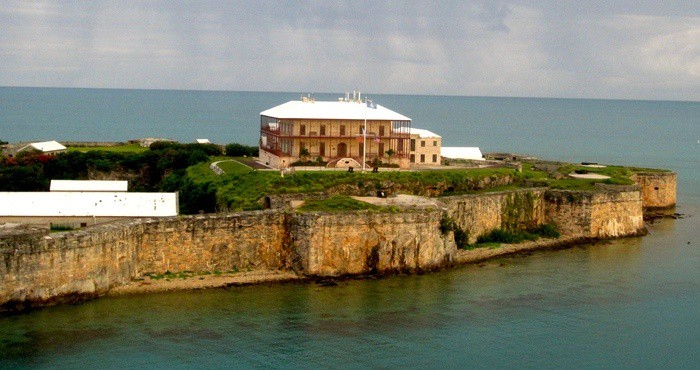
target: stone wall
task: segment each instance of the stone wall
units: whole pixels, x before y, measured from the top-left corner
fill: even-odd
[[[97,296],[106,292],[112,287],[128,282],[133,277],[136,270],[136,242],[143,231],[139,224],[116,223],[76,232],[39,235],[28,235],[23,238],[13,237],[0,239],[0,312],[3,307],[10,310],[30,306],[41,306],[55,301],[70,300],[76,297]]]
[[[316,213],[297,214],[292,224],[293,248],[298,254],[299,270],[308,275],[326,276],[395,272],[411,272],[435,269],[451,264],[456,249],[451,232],[443,235],[440,230],[441,210],[424,210],[396,214],[363,212],[338,214]]]
[[[164,219],[160,220],[154,219],[143,222],[144,231],[140,239],[136,257],[137,261],[137,273],[154,273],[190,271],[196,272],[259,269],[267,270],[285,268],[289,253],[288,247],[287,214],[273,211],[256,211],[221,215],[207,215]]]
[[[280,210],[242,212],[225,215],[206,215],[125,221],[88,227],[74,232],[59,233],[35,232],[20,234],[14,232],[0,233],[0,311],[72,299],[97,296],[147,273],[232,271],[239,270],[284,270],[312,276],[424,271],[452,265],[456,251],[452,232],[441,232],[441,221],[448,216],[469,235],[469,241],[473,243],[477,237],[494,229],[525,229],[548,222],[556,222],[562,235],[589,238],[605,238],[639,234],[644,230],[642,218],[642,200],[638,189],[618,188],[590,192],[529,189],[439,198],[445,209],[405,209],[400,213],[380,213],[363,211],[342,213],[297,213]]]
[[[608,238],[641,234],[645,232],[643,220],[643,210],[641,196],[638,189],[628,187],[617,190],[577,191],[563,190],[548,190],[545,195],[546,205],[546,220],[556,224],[562,236],[570,237],[595,238]]]
[[[460,228],[468,234],[468,242],[473,245],[479,236],[486,234],[495,229],[504,229],[508,230],[532,228],[545,223],[545,217],[544,188],[516,190],[470,195],[455,196],[440,198],[446,206],[447,216],[453,219]]]
[[[58,233],[30,233],[22,235],[8,234],[0,237],[0,312],[2,307],[42,305],[61,300],[102,295],[111,288],[125,283],[146,273],[223,271],[256,269],[265,270],[286,268],[288,258],[287,215],[281,212],[256,211],[221,216],[217,215],[147,219],[101,225],[74,232]]]
[[[677,181],[677,174],[672,172],[646,172],[633,174],[631,178],[641,187],[642,197],[645,208],[669,208],[676,205]]]

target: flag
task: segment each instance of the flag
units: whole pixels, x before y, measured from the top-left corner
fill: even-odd
[[[376,143],[380,143],[381,141],[382,140],[378,137],[375,137],[374,140]]]
[[[374,109],[378,108],[377,107],[375,103],[373,103],[373,101],[367,98],[366,103],[367,108]]]

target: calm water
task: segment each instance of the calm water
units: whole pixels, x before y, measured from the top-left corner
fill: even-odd
[[[254,368],[285,367],[313,368],[400,367],[416,368],[473,367],[698,368],[700,347],[700,126],[700,102],[672,102],[491,98],[373,95],[375,101],[413,118],[415,126],[441,133],[445,145],[479,145],[483,151],[517,151],[549,158],[671,168],[679,173],[679,208],[686,218],[654,222],[648,236],[485,263],[428,275],[342,282],[333,288],[305,285],[265,286],[102,299],[78,305],[55,307],[0,319],[0,367],[231,367]],[[0,88],[0,139],[8,141],[49,139],[68,140],[122,140],[149,136],[168,137],[188,142],[204,136],[218,142],[257,143],[258,112],[299,96],[292,93],[213,92],[66,89]],[[318,99],[333,99],[336,95],[322,95]]]

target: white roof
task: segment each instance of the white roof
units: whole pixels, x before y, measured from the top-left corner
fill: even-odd
[[[459,159],[484,160],[482,153],[478,147],[441,147],[441,156],[446,158]]]
[[[441,136],[434,133],[428,130],[415,128],[414,128],[401,127],[396,130],[396,132],[405,133],[407,129],[409,130],[409,134],[412,135],[418,135],[419,138],[441,138]]]
[[[209,144],[211,143],[209,139],[196,139],[196,143],[201,144]]]
[[[128,181],[119,181],[85,180],[51,180],[50,187],[50,191],[97,191],[120,192],[126,192],[128,188]]]
[[[331,119],[354,120],[380,120],[403,121],[410,121],[411,119],[380,105],[376,105],[376,109],[372,108],[367,108],[366,104],[352,101],[291,101],[262,112],[259,115],[282,119]]]
[[[43,152],[51,152],[55,151],[66,150],[66,147],[54,140],[50,141],[31,143],[26,146],[22,147],[19,151],[23,150],[30,147]]]
[[[0,192],[0,216],[37,217],[75,216],[80,217],[157,217],[174,216],[178,214],[177,205],[177,193],[135,193],[113,192]]]

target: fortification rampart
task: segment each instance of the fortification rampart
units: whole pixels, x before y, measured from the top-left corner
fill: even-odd
[[[453,196],[441,198],[447,209],[447,216],[453,219],[456,223],[468,236],[468,241],[471,245],[476,242],[479,236],[486,234],[495,229],[516,230],[529,229],[545,223],[545,210],[544,195],[546,188],[535,188],[471,195]]]
[[[239,270],[284,270],[310,276],[337,276],[341,275],[423,271],[444,267],[453,263],[456,249],[452,232],[441,231],[441,221],[448,217],[468,233],[472,243],[478,236],[498,228],[512,229],[527,228],[549,222],[556,223],[563,235],[587,238],[604,238],[639,234],[643,229],[640,191],[626,189],[583,192],[531,189],[441,198],[446,209],[408,209],[400,213],[365,212],[319,213],[298,213],[281,210],[245,212],[223,215],[206,215],[125,221],[88,227],[79,231],[60,233],[37,232],[26,234],[10,233],[0,237],[0,306],[9,310],[59,301],[98,296],[147,273],[232,271]]]
[[[633,174],[630,178],[641,187],[641,195],[645,208],[668,208],[676,206],[677,182],[677,174],[672,172],[645,172]]]
[[[295,215],[292,226],[293,248],[298,254],[301,271],[308,275],[335,276],[339,275],[396,272],[411,272],[441,268],[452,263],[456,248],[451,234],[443,234],[440,230],[440,222],[443,216],[440,210],[424,210],[396,214],[392,213],[374,213],[366,212],[335,214],[321,213],[310,213]]]
[[[619,190],[578,191],[562,190],[549,190],[545,193],[546,207],[546,220],[557,225],[560,233],[565,236],[571,236],[587,238],[607,238],[643,234],[645,230],[643,220],[643,206],[639,189],[624,187]]]

